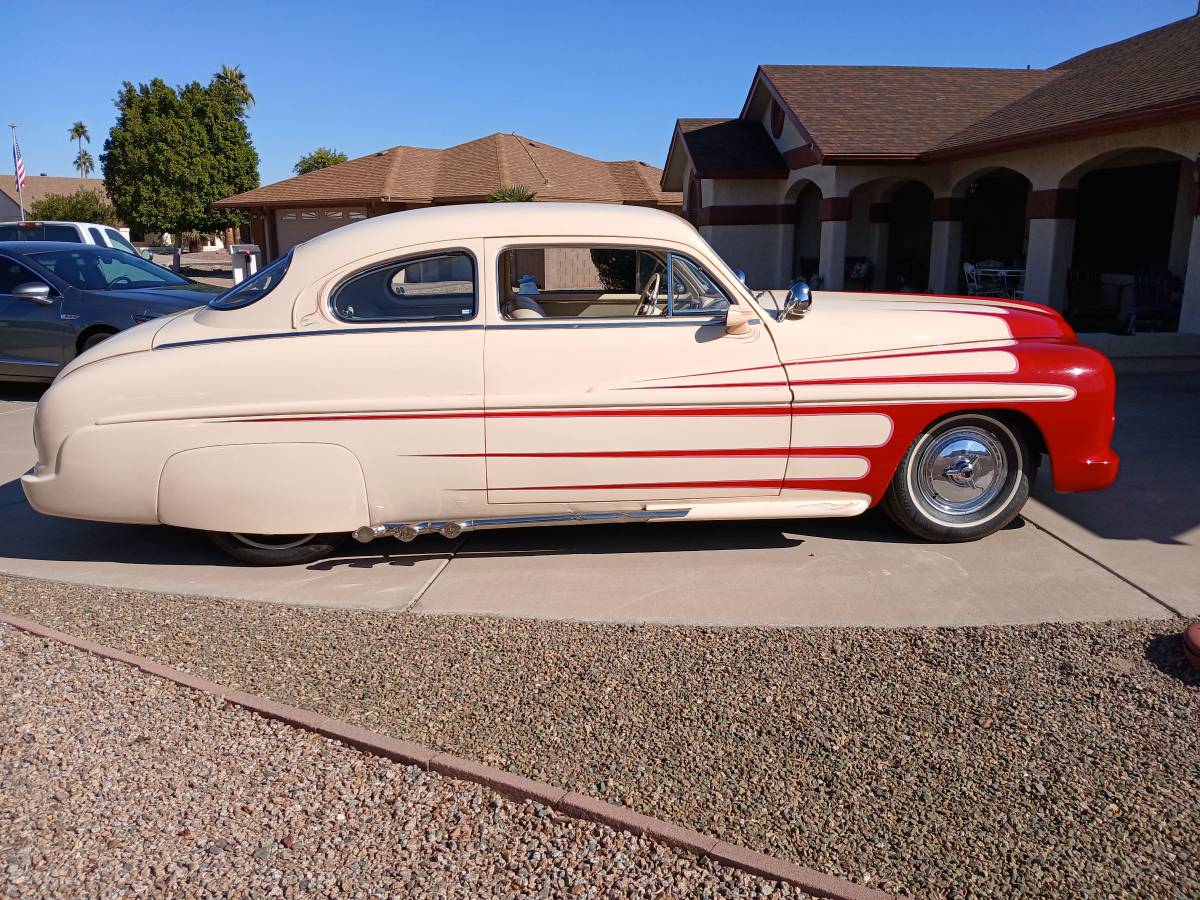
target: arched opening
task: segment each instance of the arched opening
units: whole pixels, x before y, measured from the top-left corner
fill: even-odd
[[[1154,148],[1134,148],[1107,153],[1076,168],[1063,179],[1064,188],[1076,188],[1076,218],[1073,249],[1067,279],[1068,296],[1067,315],[1072,324],[1082,331],[1172,331],[1178,327],[1183,283],[1192,226],[1188,200],[1192,163],[1176,154]]]
[[[891,193],[888,209],[889,232],[883,282],[887,291],[924,293],[929,289],[929,268],[932,233],[931,206],[934,194],[925,184],[915,181],[905,181]]]
[[[980,263],[999,263],[1006,267],[1023,268],[1028,248],[1028,229],[1026,211],[1031,184],[1024,175],[1009,169],[993,169],[970,179],[965,189],[963,217],[962,261],[976,265]],[[961,283],[960,290],[965,290],[965,283]]]
[[[819,216],[819,210],[822,194],[816,184],[809,182],[797,193],[793,206],[793,239],[791,277],[810,279],[820,270],[820,257],[821,227]]]

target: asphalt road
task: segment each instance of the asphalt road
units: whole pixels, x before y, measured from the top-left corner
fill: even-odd
[[[35,460],[30,427],[39,390],[21,385],[0,385],[0,572],[109,586],[304,605],[600,621],[759,625],[960,625],[1082,621],[1200,614],[1200,481],[1189,461],[1200,456],[1200,375],[1124,375],[1119,383],[1117,448],[1124,460],[1117,486],[1105,492],[1069,496],[1053,494],[1045,471],[1022,520],[984,541],[962,545],[932,545],[909,539],[876,511],[859,519],[574,527],[475,533],[452,543],[434,535],[404,546],[393,541],[346,545],[342,555],[308,566],[267,569],[240,566],[209,546],[202,535],[160,527],[122,526],[44,518],[27,506],[17,479]]]

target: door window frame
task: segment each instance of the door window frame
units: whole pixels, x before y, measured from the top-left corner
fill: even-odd
[[[496,248],[492,262],[495,272],[496,295],[491,310],[496,316],[498,324],[491,327],[554,328],[624,327],[659,325],[666,326],[689,324],[697,326],[724,324],[726,320],[725,310],[713,315],[691,314],[674,315],[671,289],[673,281],[671,257],[676,256],[687,260],[702,270],[723,293],[730,306],[741,305],[741,300],[735,292],[731,292],[722,279],[713,274],[712,267],[700,262],[691,254],[649,242],[627,242],[599,238],[505,243]],[[541,319],[508,319],[503,314],[504,297],[508,291],[500,262],[502,255],[509,251],[547,249],[551,248],[592,249],[621,249],[662,252],[667,256],[667,272],[666,285],[668,306],[667,313],[660,316],[548,317]]]

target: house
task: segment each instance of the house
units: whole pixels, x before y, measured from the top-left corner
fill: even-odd
[[[639,205],[681,212],[681,195],[660,188],[661,170],[638,161],[606,162],[583,156],[515,134],[497,133],[442,150],[399,146],[219,200],[214,207],[244,209],[251,213],[251,234],[270,260],[294,245],[336,227],[371,216],[428,206],[481,202],[502,186],[521,185],[535,191],[538,201],[582,201]]]
[[[106,203],[108,199],[102,179],[37,175],[27,177],[23,192],[25,214],[26,218],[30,218],[30,210],[34,202],[48,195],[54,194],[65,195],[73,194],[82,187],[97,192]],[[13,221],[21,218],[20,200],[13,177],[0,178],[0,221]]]
[[[1124,328],[1132,309],[1149,301],[1171,307],[1182,331],[1200,332],[1200,227],[1196,227],[1200,162],[1200,17],[1191,17],[1061,62],[1047,70],[860,66],[763,65],[757,68],[740,115],[727,119],[678,119],[660,183],[664,191],[682,191],[685,214],[730,263],[745,270],[750,285],[775,288],[796,277],[817,278],[826,289],[896,290],[953,294],[967,292],[965,264],[992,260],[1023,275],[1023,296],[1065,310],[1078,326],[1100,330]],[[1174,319],[1155,325],[1173,329]]]

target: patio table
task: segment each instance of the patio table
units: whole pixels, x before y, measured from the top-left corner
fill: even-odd
[[[1021,289],[1026,273],[1026,269],[1013,267],[997,268],[976,268],[976,276],[981,279],[996,279],[1001,285],[1005,297],[1014,298],[1017,291]]]

